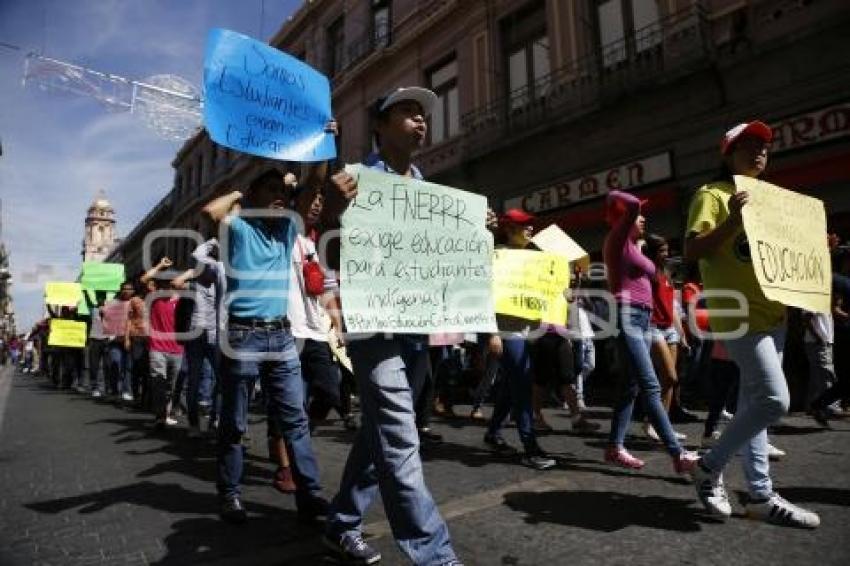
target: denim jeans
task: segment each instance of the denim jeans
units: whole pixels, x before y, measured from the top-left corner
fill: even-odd
[[[218,345],[214,336],[207,331],[203,331],[201,335],[187,343],[185,349],[188,378],[186,399],[189,425],[197,425],[199,421],[199,403],[203,401],[207,403],[211,401],[213,385],[218,379],[219,367]],[[210,379],[206,380],[205,362],[209,362],[210,372]],[[214,420],[217,413],[215,403],[212,403],[211,419]]]
[[[302,376],[305,382],[306,404],[311,420],[321,420],[327,417],[330,409],[335,408],[342,416],[340,387],[341,381],[341,374],[337,365],[334,361],[329,342],[310,339],[305,339],[300,352],[300,358],[302,370]]]
[[[518,434],[526,452],[534,452],[537,448],[536,436],[533,429],[531,355],[531,349],[526,338],[502,338],[503,352],[500,359],[503,372],[503,378],[498,389],[493,412],[487,428],[487,435],[499,435],[509,413],[513,412]]]
[[[312,447],[307,418],[304,407],[304,386],[301,374],[301,367],[293,336],[289,330],[238,328],[231,326],[227,333],[230,348],[234,351],[235,358],[225,357],[222,361],[223,370],[221,380],[222,404],[220,418],[218,444],[218,493],[223,498],[238,496],[243,472],[243,447],[240,439],[247,429],[247,414],[252,392],[259,376],[263,385],[269,416],[283,436],[289,448],[291,465],[297,487],[296,506],[310,502],[312,495],[321,490],[318,465]]]
[[[579,400],[584,400],[584,383],[595,368],[596,362],[596,357],[595,346],[591,338],[582,338],[576,342],[575,348],[576,350],[576,369],[577,373],[575,387],[577,398]]]
[[[737,408],[734,418],[724,430],[718,442],[703,458],[704,465],[712,471],[721,472],[729,461],[742,449],[742,462],[750,496],[759,499],[767,497],[773,492],[769,471],[767,428],[779,420],[788,410],[790,402],[789,392],[782,366],[782,359],[785,337],[785,327],[779,327],[769,332],[752,333],[725,343],[730,359],[736,363],[740,370],[739,394]]]
[[[418,565],[438,565],[455,559],[447,528],[425,483],[419,451],[419,441],[415,420],[414,403],[423,386],[415,380],[417,372],[408,370],[427,363],[427,345],[414,345],[410,338],[397,336],[387,339],[382,336],[351,342],[348,347],[361,397],[362,422],[345,466],[339,492],[333,500],[327,526],[327,534],[334,539],[344,536],[359,536],[364,516],[379,491],[396,542],[411,561]]]
[[[835,383],[836,379],[833,351],[833,344],[829,343],[815,342],[805,342],[805,346],[809,370],[809,381],[807,393],[807,407],[811,406],[814,401],[820,397]]]
[[[130,389],[135,399],[141,399],[143,404],[150,405],[151,401],[152,393],[150,389],[150,363],[148,348],[149,340],[145,337],[132,337],[129,355],[129,366],[128,373],[130,381]]]
[[[108,343],[108,368],[107,375],[108,379],[107,386],[109,394],[116,395],[123,392],[132,393],[130,385],[131,363],[130,356],[123,346],[121,340],[113,339]]]
[[[108,374],[109,368],[109,360],[108,351],[109,343],[108,339],[90,339],[87,346],[89,379],[89,387],[91,391],[98,391],[102,393],[105,391],[105,379]]]
[[[169,404],[174,400],[174,387],[182,363],[183,355],[156,351],[150,351],[150,365],[153,413],[159,418],[166,418]]]
[[[630,426],[635,400],[640,392],[644,402],[644,411],[671,456],[678,456],[683,450],[675,436],[666,411],[661,401],[659,381],[655,373],[650,354],[651,338],[649,331],[650,309],[639,305],[619,304],[617,318],[619,333],[617,339],[625,360],[626,382],[622,390],[619,400],[615,403],[609,438],[609,443],[619,447],[623,446],[627,432]]]

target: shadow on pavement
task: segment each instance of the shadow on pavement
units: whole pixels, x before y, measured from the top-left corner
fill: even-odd
[[[821,433],[828,430],[820,426],[792,426],[784,424],[770,427],[769,432],[770,435],[784,436],[787,435],[801,435]]]
[[[701,530],[701,524],[715,522],[698,515],[697,510],[691,507],[694,501],[656,496],[640,496],[611,492],[581,491],[551,491],[547,492],[514,492],[505,494],[505,504],[511,509],[525,514],[525,522],[529,524],[550,523],[604,532],[615,532],[631,526],[638,526],[680,532],[693,532]]]
[[[850,489],[846,489],[822,487],[778,487],[777,492],[783,497],[794,503],[816,503],[830,505],[837,505],[850,507]]]
[[[315,564],[321,559],[316,556],[323,553],[319,529],[297,523],[295,519],[295,512],[279,511],[275,515],[259,517],[251,516],[245,524],[236,526],[227,524],[217,519],[202,517],[179,520],[172,525],[173,532],[162,541],[166,549],[166,554],[162,559],[150,563],[159,566],[171,566],[195,563],[208,563],[241,565],[262,564]],[[250,514],[256,510],[249,504],[245,504]]]

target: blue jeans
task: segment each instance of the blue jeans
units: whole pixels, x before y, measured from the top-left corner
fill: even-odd
[[[186,345],[185,353],[188,367],[188,381],[186,398],[189,424],[196,426],[199,422],[199,402],[209,403],[212,395],[213,385],[217,380],[219,364],[218,347],[215,336],[207,331],[203,331],[200,336],[190,341]],[[208,380],[204,370],[205,362],[208,362],[211,371]],[[217,407],[213,404],[211,418],[214,421]]]
[[[108,346],[108,369],[107,373],[108,379],[107,388],[109,394],[116,395],[122,392],[133,393],[130,382],[131,366],[131,360],[129,354],[124,348],[121,340],[113,339]]]
[[[532,452],[537,450],[536,436],[533,430],[531,361],[529,344],[525,338],[503,338],[503,353],[500,359],[503,377],[498,390],[493,412],[488,425],[487,434],[495,436],[499,434],[508,415],[512,410],[516,425],[518,434],[526,452]]]
[[[289,330],[255,329],[236,329],[231,325],[227,338],[238,359],[224,358],[221,384],[222,398],[218,443],[218,494],[224,498],[239,496],[243,468],[243,447],[240,439],[247,429],[247,410],[257,377],[262,380],[269,415],[283,436],[290,450],[290,460],[297,487],[296,504],[310,503],[311,496],[320,490],[318,465],[312,447],[306,414],[304,408],[304,391],[299,358],[294,339]]]
[[[725,344],[730,357],[740,368],[739,396],[735,416],[723,432],[718,442],[703,458],[703,464],[712,471],[721,472],[728,462],[743,448],[742,463],[750,495],[760,500],[771,495],[772,487],[769,470],[767,427],[778,421],[789,410],[790,396],[782,366],[782,359],[785,337],[785,327],[779,327],[769,332],[753,333],[734,340],[727,340]]]
[[[675,457],[682,453],[683,449],[676,438],[667,414],[661,401],[659,382],[654,370],[650,354],[651,336],[649,331],[650,309],[639,305],[618,304],[618,343],[624,354],[626,377],[626,383],[614,408],[609,439],[609,443],[622,448],[630,425],[635,400],[639,393],[644,401],[644,410],[669,454]]]
[[[359,536],[364,516],[379,490],[394,537],[402,551],[417,565],[434,565],[448,562],[456,557],[451,545],[448,530],[424,481],[414,407],[416,397],[423,385],[411,380],[412,373],[407,370],[427,362],[427,349],[424,343],[417,345],[409,338],[396,336],[390,339],[379,337],[353,342],[348,347],[360,393],[362,422],[345,466],[339,492],[333,500],[327,526],[327,534],[335,540],[343,536]]]

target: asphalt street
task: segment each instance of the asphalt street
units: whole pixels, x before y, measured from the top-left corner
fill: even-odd
[[[850,565],[850,421],[838,421],[826,432],[804,415],[791,415],[770,433],[773,442],[789,454],[773,467],[777,491],[789,499],[819,512],[823,525],[813,532],[783,528],[743,519],[736,504],[736,516],[723,523],[703,515],[690,482],[675,475],[668,457],[656,446],[637,437],[629,447],[648,463],[640,473],[605,466],[601,459],[610,411],[593,408],[591,416],[603,425],[602,432],[587,437],[571,433],[565,412],[552,408],[547,417],[556,430],[540,442],[559,459],[558,468],[542,473],[521,466],[515,458],[493,456],[482,443],[483,426],[461,418],[436,420],[434,429],[445,436],[443,444],[423,447],[427,481],[449,524],[455,547],[466,565],[620,564],[639,565],[695,564]],[[260,414],[253,414],[243,496],[251,520],[236,528],[218,520],[213,441],[188,439],[183,424],[162,434],[154,433],[149,415],[50,387],[46,381],[2,369],[0,379],[0,565],[182,564],[328,564],[318,541],[320,529],[296,522],[293,499],[270,488],[274,467],[266,460],[265,423]],[[313,436],[327,497],[334,495],[352,436],[336,421],[318,427]],[[384,555],[383,565],[405,564],[377,501],[367,520],[366,532]],[[743,483],[738,464],[728,469],[727,482],[735,502]],[[692,440],[698,438],[701,424],[678,426]],[[515,430],[507,429],[506,440],[518,446]]]

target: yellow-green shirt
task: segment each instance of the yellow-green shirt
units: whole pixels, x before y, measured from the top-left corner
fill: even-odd
[[[723,309],[732,310],[739,309],[741,303],[732,297],[706,297],[709,313],[709,322],[713,332],[729,332],[739,328],[742,323],[748,323],[748,334],[770,330],[783,323],[786,309],[784,305],[767,299],[759,286],[750,255],[749,243],[742,227],[715,251],[698,262],[705,291],[728,290],[739,291],[749,302],[748,314],[741,316],[718,316],[717,311]],[[729,201],[736,189],[732,182],[717,182],[705,185],[696,191],[690,205],[686,233],[702,234],[712,230],[726,221],[729,215]]]

